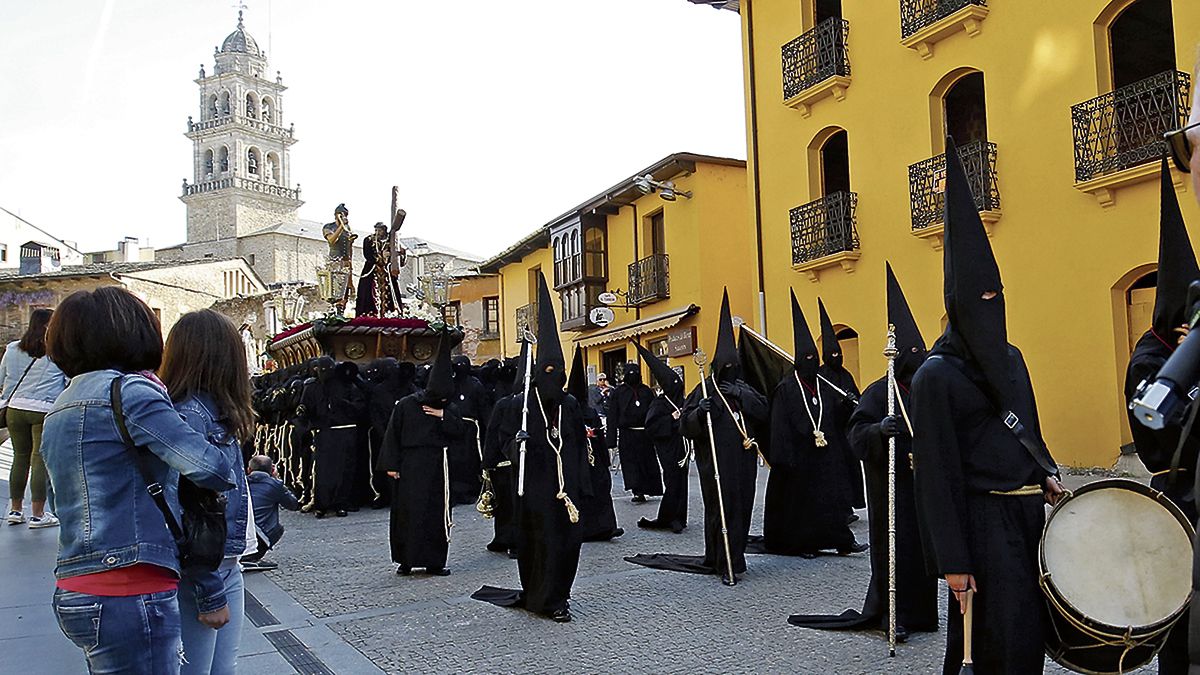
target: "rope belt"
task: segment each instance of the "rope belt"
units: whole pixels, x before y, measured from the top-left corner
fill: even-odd
[[[1013,490],[1003,491],[999,491],[993,490],[988,492],[988,494],[1002,496],[1028,496],[1041,495],[1044,491],[1042,487],[1037,485],[1028,485]]]
[[[359,425],[355,424],[348,424],[344,425],[341,425],[328,427],[328,429],[333,430],[346,429],[351,428],[355,428]]]
[[[444,516],[444,529],[447,543],[451,542],[451,529],[453,526],[450,493],[450,476],[448,456],[448,447],[443,447],[443,476]]]
[[[1151,473],[1151,476],[1158,476],[1170,474],[1172,470],[1170,469],[1154,472]],[[1189,469],[1183,466],[1177,467],[1177,471],[1188,471]]]
[[[557,444],[551,436],[549,420],[539,394],[535,388],[534,393],[540,409],[546,430],[546,440],[555,453],[558,487],[558,493],[554,496],[563,502],[567,512],[569,522],[576,525],[581,517],[577,508],[565,491],[564,467],[561,453],[562,445],[562,434],[557,434]],[[560,424],[561,422],[561,406],[560,408]]]
[[[643,425],[643,427],[624,427],[629,430],[640,431],[645,431],[646,429]]]
[[[476,419],[467,417],[462,417],[462,419],[473,424],[476,429],[477,445],[477,449],[481,462],[483,461],[483,452],[482,431],[480,422]]]

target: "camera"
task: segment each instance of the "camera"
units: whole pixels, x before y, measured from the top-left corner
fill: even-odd
[[[1187,336],[1162,367],[1152,381],[1141,382],[1130,406],[1135,416],[1142,425],[1157,430],[1169,425],[1182,424],[1184,413],[1200,392],[1200,331],[1197,327],[1200,322],[1200,281],[1193,281],[1189,287],[1187,299],[1189,332]]]

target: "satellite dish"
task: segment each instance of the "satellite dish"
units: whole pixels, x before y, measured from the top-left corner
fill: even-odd
[[[604,327],[608,325],[614,320],[615,316],[613,310],[607,307],[598,307],[592,309],[589,314],[589,321],[593,324],[599,327]]]
[[[603,292],[598,297],[598,301],[604,305],[608,305],[615,304],[618,300],[617,295],[611,292]]]

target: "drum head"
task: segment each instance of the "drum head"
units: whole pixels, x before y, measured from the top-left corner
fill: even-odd
[[[1043,540],[1042,560],[1051,583],[1065,601],[1088,619],[1116,627],[1147,627],[1172,618],[1189,600],[1191,589],[1192,544],[1189,530],[1175,513],[1149,495],[1146,487],[1122,485],[1131,481],[1105,481],[1106,486],[1079,491],[1051,514]]]

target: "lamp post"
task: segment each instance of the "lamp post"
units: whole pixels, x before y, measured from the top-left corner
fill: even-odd
[[[451,303],[450,296],[450,289],[454,285],[453,278],[446,272],[444,263],[431,263],[429,273],[419,277],[420,289],[419,298],[429,305],[437,309],[438,314],[445,324],[445,307]]]

